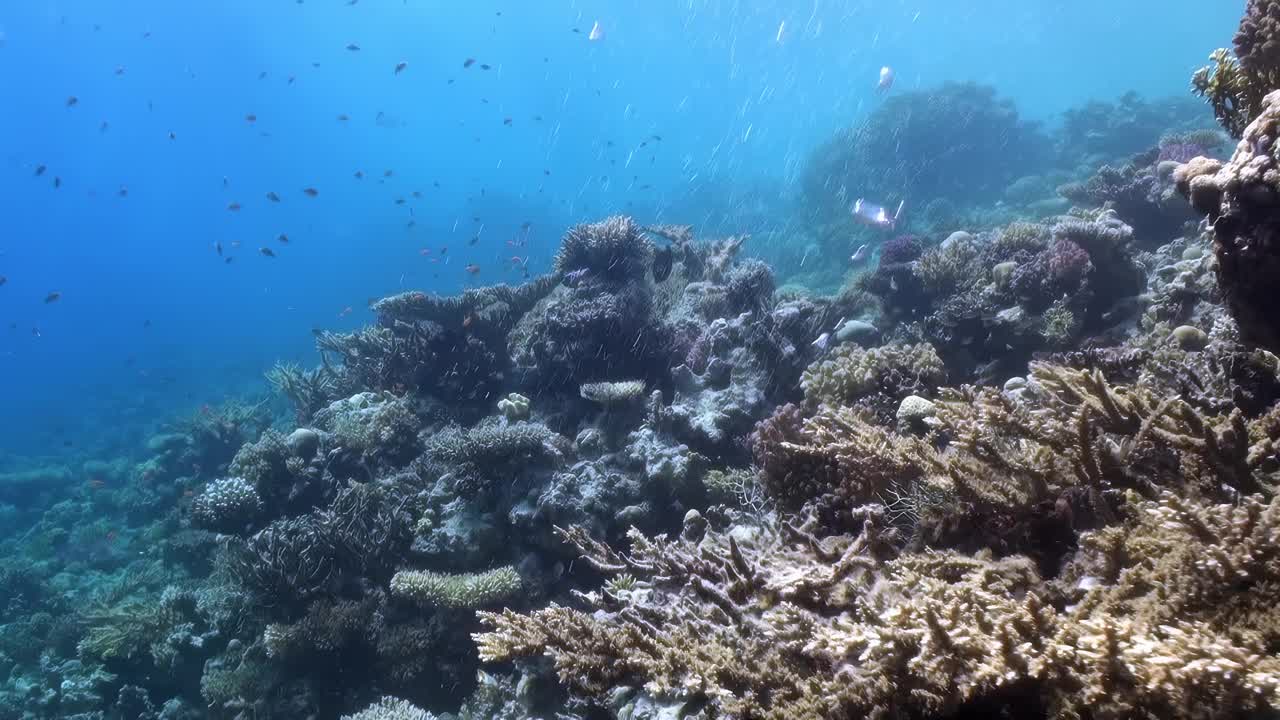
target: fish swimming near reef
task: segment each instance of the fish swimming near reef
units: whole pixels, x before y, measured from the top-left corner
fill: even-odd
[[[863,244],[851,255],[850,259],[852,263],[859,264],[866,260],[869,253],[869,247],[867,244]]]
[[[660,249],[656,251],[652,265],[652,269],[653,277],[655,282],[664,282],[670,275],[673,267],[674,255],[672,248],[668,246]]]
[[[883,66],[880,71],[877,87],[877,91],[881,93],[886,93],[892,88],[895,78],[895,74],[892,68],[888,66]]]
[[[470,274],[475,275],[479,274],[481,270],[480,266],[476,264],[472,263],[465,266],[465,270]]]
[[[870,203],[859,197],[854,204],[851,210],[854,220],[864,224],[879,228],[892,230],[895,226],[904,207],[905,201],[901,201],[894,213],[890,215],[886,207]]]

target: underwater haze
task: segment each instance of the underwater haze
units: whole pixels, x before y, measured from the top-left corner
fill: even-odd
[[[1212,720],[1280,716],[1280,111],[1280,0],[550,0],[455,2],[419,0],[9,0],[0,18],[0,720],[968,720]]]
[[[468,285],[516,279],[511,255],[542,271],[567,225],[621,211],[664,222],[700,222],[686,196],[702,191],[722,194],[777,179],[780,189],[794,183],[807,153],[835,128],[849,125],[883,101],[874,91],[880,66],[893,66],[899,90],[970,80],[994,86],[1028,117],[1049,121],[1069,107],[1134,91],[1153,98],[1184,93],[1188,74],[1235,21],[1232,3],[1104,2],[768,2],[608,3],[228,2],[182,7],[145,0],[107,6],[92,1],[15,3],[0,16],[0,75],[11,111],[0,116],[6,205],[0,263],[4,347],[0,372],[11,379],[1,413],[4,448],[26,454],[58,453],[67,438],[90,442],[122,424],[210,401],[229,389],[250,390],[275,359],[310,360],[311,328],[350,329],[366,320],[366,299],[409,288],[446,292]],[[506,244],[529,221],[527,250]],[[447,265],[419,252],[449,246]],[[603,41],[586,38],[595,21],[605,30]],[[229,266],[212,249],[219,241],[234,260]],[[257,254],[264,245],[280,252],[274,261]]]

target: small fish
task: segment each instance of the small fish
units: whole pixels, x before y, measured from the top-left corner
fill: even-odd
[[[815,339],[811,344],[813,347],[817,347],[821,351],[826,350],[830,342],[830,333],[824,332]]]
[[[604,31],[599,21],[595,21],[587,39],[591,41],[598,41],[604,39],[605,35]]]
[[[53,183],[54,188],[57,189],[61,187],[62,181],[60,177],[55,176]]]
[[[237,249],[241,247],[241,242],[238,240],[234,240],[230,242],[232,249]]]
[[[79,101],[76,96],[72,95],[67,98],[66,103],[66,107],[70,108],[78,105]]]
[[[487,71],[491,69],[492,66],[488,64],[481,64],[480,66],[481,70]]]
[[[347,306],[340,311],[336,317],[341,318],[348,316],[353,312],[353,308],[351,306]]]
[[[122,65],[118,65],[113,72],[117,76],[121,76],[125,74],[125,67]]]
[[[233,262],[234,258],[233,256],[228,256],[227,258],[226,256],[224,263],[226,264],[230,264]]]
[[[253,123],[256,122],[257,118],[256,114],[249,113],[245,116],[245,120],[249,123]]]
[[[511,126],[513,122],[513,118],[509,117],[506,117],[503,122],[504,126]]]
[[[7,277],[2,275],[0,275],[0,286],[6,285],[7,281]]]
[[[241,204],[235,201],[231,201],[227,206],[227,210],[234,212],[241,210]]]
[[[317,197],[319,193],[317,189],[313,187],[304,188],[302,192],[308,196],[313,198]]]
[[[466,58],[462,66],[465,69],[470,68],[477,61],[473,58]]]
[[[408,65],[407,61],[399,61],[395,66],[394,70],[394,74],[400,74],[406,69]]]
[[[340,122],[346,122],[350,119],[348,115],[344,113],[337,115],[337,120]]]
[[[869,246],[866,244],[862,244],[850,258],[851,262],[855,264],[861,263],[866,257],[869,251]]]
[[[42,176],[47,170],[47,165],[41,164],[36,166],[34,173],[36,177]]]
[[[895,74],[892,68],[888,66],[883,66],[879,73],[879,78],[877,86],[877,91],[881,93],[886,93],[891,89],[895,78]]]
[[[355,43],[348,43],[345,49],[352,52],[357,52],[361,50],[360,46]]]
[[[269,74],[265,71],[261,71],[258,76],[258,80],[264,80],[268,75]]]
[[[281,233],[277,238],[278,241],[283,244],[289,244],[289,238],[287,234]]]
[[[472,263],[465,266],[465,269],[469,274],[476,275],[482,270],[479,265]]]
[[[269,201],[277,203],[281,201],[280,197],[273,191],[269,191],[264,195]]]
[[[259,252],[264,256],[270,258],[275,258],[276,256],[275,252],[271,248],[265,247],[260,247]]]
[[[63,294],[59,291],[50,291],[44,299],[44,304],[51,304],[56,302],[60,300]]]
[[[176,134],[173,130],[168,133],[168,137],[170,141],[176,140]]]
[[[42,337],[41,331],[40,331],[38,327],[33,327],[32,330],[32,334],[33,336],[38,338]]]
[[[467,244],[469,246],[474,246],[478,243],[479,239],[479,235],[475,235],[468,239]]]
[[[287,79],[287,84],[291,85],[294,84],[295,80],[296,80],[296,76],[292,74],[290,74]]]
[[[384,171],[383,176],[384,178],[388,178],[392,177],[394,173],[393,170],[388,169]]]
[[[420,255],[426,257],[424,256],[429,256],[431,253],[431,249],[429,248],[422,248],[419,252]]]
[[[364,172],[361,170],[357,170],[354,174],[354,178],[359,180],[364,178]]]
[[[220,241],[216,241],[214,247],[216,252],[219,257],[222,257],[224,253],[223,247]]]
[[[121,186],[117,193],[118,197],[124,198],[128,197],[129,191],[127,187]]]
[[[106,121],[102,121],[99,127],[99,133],[105,133],[108,129],[110,124]]]

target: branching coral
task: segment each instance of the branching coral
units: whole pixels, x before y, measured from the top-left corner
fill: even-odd
[[[287,397],[294,405],[299,422],[307,422],[315,412],[326,406],[334,397],[338,389],[338,377],[329,367],[321,367],[306,371],[293,363],[277,363],[267,374],[267,379],[275,391]]]
[[[357,713],[343,716],[341,720],[434,720],[435,716],[405,700],[391,697],[384,697],[375,703]]]
[[[645,265],[652,253],[652,245],[643,234],[643,229],[629,217],[614,216],[597,223],[575,225],[567,231],[555,260],[555,268],[561,275],[583,270],[595,277],[622,283],[644,275]]]
[[[402,570],[392,578],[390,588],[391,594],[422,606],[436,608],[475,608],[494,605],[510,598],[520,591],[522,584],[519,574],[510,566],[477,573],[452,574],[424,571]]]
[[[878,515],[868,515],[862,533],[818,539],[793,524],[745,526],[671,542],[632,534],[632,551],[623,555],[573,529],[563,534],[598,572],[628,580],[576,597],[586,611],[555,605],[531,614],[481,613],[490,631],[475,635],[483,660],[505,660],[547,654],[553,658],[561,680],[572,692],[602,700],[619,686],[642,686],[648,694],[705,704],[715,717],[792,719],[947,716],[984,707],[989,715],[1021,709],[1063,717],[1127,717],[1210,718],[1280,710],[1280,663],[1270,651],[1277,639],[1272,592],[1280,572],[1275,556],[1280,538],[1280,501],[1213,506],[1164,494],[1154,501],[1129,502],[1126,522],[1086,536],[1073,590],[1047,584],[1027,561],[931,552],[894,557],[885,551],[886,529]]]
[[[909,395],[929,395],[945,378],[945,369],[941,359],[928,343],[914,345],[889,345],[867,350],[851,344],[841,345],[826,359],[812,365],[803,374],[801,383],[807,402],[814,406],[824,403],[852,405],[856,404],[889,419],[903,398]]]
[[[472,496],[500,479],[506,480],[523,468],[531,466],[552,466],[561,459],[561,448],[566,441],[544,425],[525,422],[516,422],[503,425],[488,425],[465,430],[451,428],[438,432],[427,442],[425,451],[420,460],[420,474],[429,477],[451,472],[459,492]]]
[[[1280,54],[1277,49],[1280,38],[1280,17],[1275,0],[1249,0],[1234,40],[1234,53],[1222,47],[1210,54],[1211,65],[1201,68],[1192,77],[1192,87],[1196,94],[1206,98],[1222,126],[1234,137],[1240,137],[1247,126],[1264,111],[1264,96],[1273,90],[1280,89]]]

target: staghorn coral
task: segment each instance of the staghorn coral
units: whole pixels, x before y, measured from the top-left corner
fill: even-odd
[[[1128,500],[1123,522],[1084,537],[1070,588],[1045,582],[1030,562],[1016,557],[1003,560],[945,552],[894,556],[882,515],[867,514],[861,534],[817,538],[789,522],[746,524],[672,541],[632,533],[632,551],[622,554],[572,528],[561,533],[599,573],[619,579],[600,591],[575,594],[584,611],[555,604],[530,614],[480,613],[489,631],[474,635],[483,660],[495,661],[549,654],[569,692],[602,701],[618,687],[641,687],[653,697],[677,697],[707,707],[713,717],[794,719],[939,717],[973,712],[1103,718],[1146,717],[1206,719],[1280,710],[1280,663],[1269,650],[1276,642],[1273,589],[1279,572],[1280,500],[1211,505],[1166,493],[1151,501]]]
[[[479,573],[450,574],[427,571],[401,570],[391,580],[390,591],[393,596],[408,600],[423,607],[456,609],[463,608],[477,608],[501,603],[521,592],[522,582],[519,575],[510,565]]]

